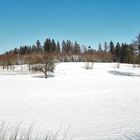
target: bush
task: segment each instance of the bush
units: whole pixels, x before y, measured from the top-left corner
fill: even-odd
[[[95,63],[91,62],[85,62],[85,68],[86,70],[93,69],[93,64]]]

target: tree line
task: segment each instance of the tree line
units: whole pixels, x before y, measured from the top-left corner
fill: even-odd
[[[59,41],[55,41],[54,39],[47,38],[42,46],[39,40],[37,40],[35,44],[31,46],[25,45],[18,48],[14,48],[13,50],[8,51],[5,53],[0,55],[0,63],[3,67],[3,68],[7,67],[7,69],[10,65],[19,64],[17,65],[26,64],[31,64],[35,62],[37,58],[37,56],[44,56],[44,54],[48,55],[49,54],[53,54],[53,57],[55,57],[56,61],[61,62],[110,62],[127,63],[140,64],[140,34],[138,34],[137,38],[131,44],[125,43],[120,43],[114,44],[111,40],[108,44],[106,41],[103,45],[99,43],[98,49],[95,49],[90,46],[80,45],[77,41],[73,42],[69,40],[64,41],[64,40],[60,43]]]
[[[5,55],[9,54],[13,54],[18,55],[16,54],[25,55],[36,53],[44,53],[42,52],[52,53],[61,54],[59,53],[70,54],[80,54],[81,52],[80,48],[80,44],[78,44],[75,40],[74,44],[73,42],[69,40],[65,41],[64,40],[60,46],[60,44],[58,40],[57,42],[53,39],[47,38],[42,46],[39,40],[36,41],[36,44],[35,44],[31,46],[26,46],[28,45],[22,46],[21,46],[18,48],[16,48],[12,50],[6,52]]]

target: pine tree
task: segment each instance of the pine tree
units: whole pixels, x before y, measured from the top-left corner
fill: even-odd
[[[104,52],[107,52],[108,50],[108,45],[106,41],[104,44]]]
[[[51,47],[51,40],[50,39],[46,39],[46,41],[44,43],[44,52],[52,53],[50,52],[52,52]]]
[[[63,39],[62,44],[62,53],[65,54],[66,52],[66,43]]]
[[[75,54],[79,54],[81,52],[80,45],[81,44],[78,44],[75,40],[74,47],[74,52]]]
[[[102,46],[100,42],[99,44],[98,51],[100,52],[104,51],[102,49]]]
[[[140,32],[137,37],[136,44],[138,48],[138,62],[140,65]]]
[[[115,61],[115,50],[114,43],[111,41],[109,45],[110,49],[110,53],[112,54],[113,61]]]
[[[120,62],[121,52],[121,48],[119,43],[118,41],[115,49],[116,61],[116,62]]]
[[[59,55],[60,51],[60,45],[59,41],[57,41],[56,47],[56,51]]]
[[[122,43],[121,48],[121,62],[124,63],[130,63],[131,52],[130,47],[129,45],[125,43],[126,44]]]
[[[42,52],[43,50],[41,44],[39,40],[37,40],[36,44],[37,52]]]

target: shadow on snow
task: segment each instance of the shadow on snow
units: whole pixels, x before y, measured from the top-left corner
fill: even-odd
[[[31,77],[36,78],[40,78],[45,79],[45,76],[43,75],[36,75]],[[56,76],[53,75],[49,74],[47,78],[52,78]]]
[[[136,77],[140,77],[140,75],[130,72],[122,72],[113,70],[108,72],[114,75],[121,76],[129,76]]]

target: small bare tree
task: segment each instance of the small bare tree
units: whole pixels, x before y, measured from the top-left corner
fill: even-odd
[[[35,56],[34,61],[35,63],[32,68],[32,71],[38,72],[42,72],[45,76],[46,79],[48,76],[48,72],[54,72],[55,66],[55,61],[54,57],[50,54],[42,54],[40,55]]]

